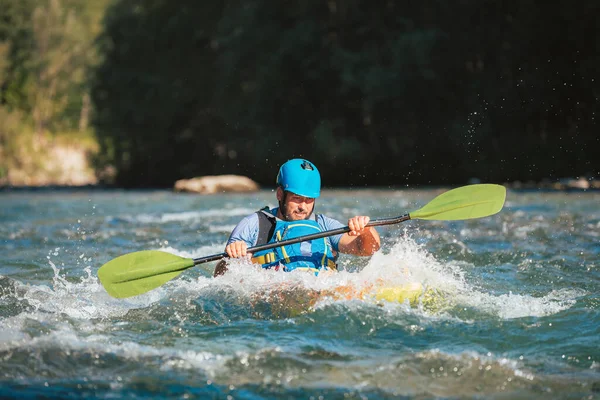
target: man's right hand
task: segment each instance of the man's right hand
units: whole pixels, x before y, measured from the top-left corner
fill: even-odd
[[[233,242],[226,246],[225,251],[230,258],[237,258],[244,257],[249,254],[247,251],[247,246],[246,242],[242,241]],[[225,274],[227,271],[227,264],[226,260],[221,260],[217,265],[214,272],[214,277]]]
[[[238,241],[230,243],[226,246],[225,251],[231,259],[232,258],[236,258],[245,257],[247,254],[247,245],[245,241]]]

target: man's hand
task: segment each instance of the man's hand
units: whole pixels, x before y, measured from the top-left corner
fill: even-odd
[[[226,246],[225,251],[231,259],[232,258],[236,258],[245,257],[247,254],[247,246],[246,242],[242,240],[243,241],[239,241],[233,242]]]
[[[349,219],[348,222],[348,227],[351,229],[348,233],[349,236],[358,236],[365,232],[363,231],[371,219],[367,216],[356,216]]]
[[[366,227],[370,220],[369,216],[356,216],[349,219],[348,224],[350,231],[343,235],[340,239],[338,246],[340,252],[350,254],[362,256],[370,256],[380,249],[380,238],[376,230],[372,227]]]

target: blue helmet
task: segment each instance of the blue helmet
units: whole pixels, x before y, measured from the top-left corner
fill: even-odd
[[[286,191],[291,192],[300,196],[311,198],[318,198],[320,195],[321,180],[319,172],[315,165],[308,161],[303,159],[292,159],[283,164],[280,168],[276,181],[277,185]]]

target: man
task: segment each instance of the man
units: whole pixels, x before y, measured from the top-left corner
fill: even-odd
[[[232,258],[246,257],[248,247],[285,240],[314,233],[344,227],[339,221],[320,214],[313,214],[316,199],[320,196],[321,177],[316,166],[307,160],[293,158],[282,165],[276,178],[277,190],[276,194],[279,206],[273,209],[266,208],[246,217],[233,229],[224,251]],[[252,254],[252,261],[261,265],[265,268],[283,268],[284,271],[307,270],[317,274],[320,270],[336,269],[335,262],[339,253],[344,253],[362,256],[370,256],[380,248],[380,239],[376,229],[366,226],[370,220],[368,216],[355,216],[348,220],[349,232],[343,234],[276,248]],[[227,271],[225,259],[215,267],[214,276],[222,275]]]

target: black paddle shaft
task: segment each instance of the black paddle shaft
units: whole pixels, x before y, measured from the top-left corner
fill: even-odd
[[[279,242],[269,243],[251,247],[246,250],[250,253],[302,242],[345,233],[350,231],[350,227],[346,226],[341,228],[326,231],[290,239]],[[396,224],[412,219],[408,213],[395,218],[379,219],[372,220],[365,226],[369,227]],[[225,252],[200,258],[193,259],[195,265],[218,260],[229,256]]]

